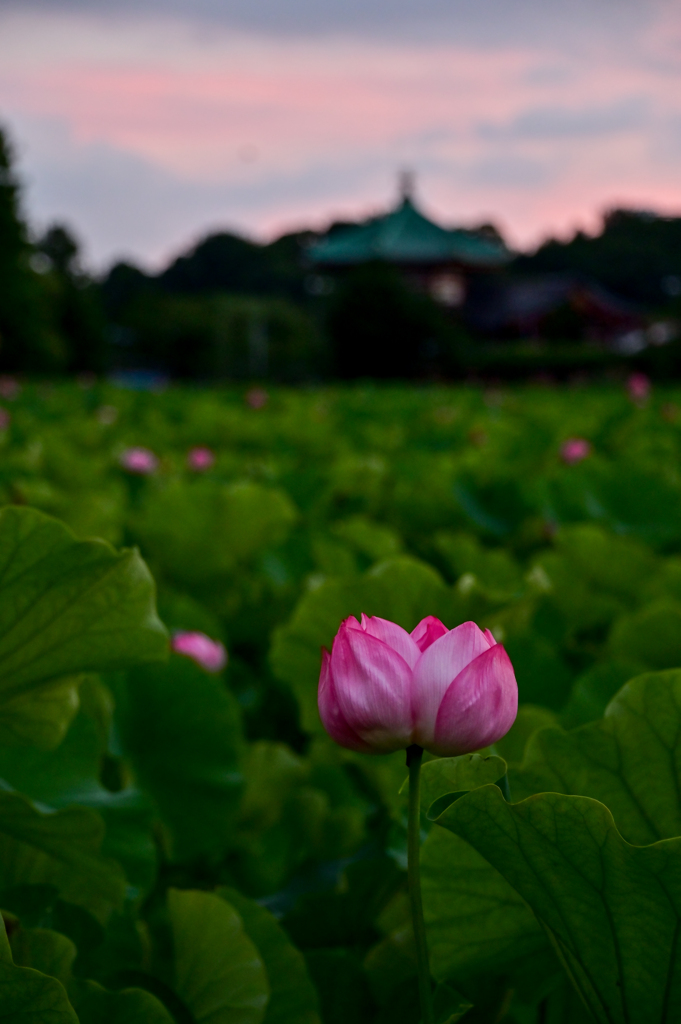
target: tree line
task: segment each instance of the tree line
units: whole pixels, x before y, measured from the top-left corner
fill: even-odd
[[[211,234],[155,275],[121,261],[97,279],[83,267],[78,244],[68,227],[57,223],[37,237],[30,231],[21,203],[21,191],[6,133],[0,132],[0,371],[49,373],[104,372],[119,369],[153,369],[181,378],[270,378],[292,382],[308,379],[370,377],[457,376],[465,350],[477,342],[463,316],[447,312],[425,293],[414,290],[396,268],[380,265],[359,267],[336,279],[319,276],[306,260],[306,248],[315,237],[310,230],[287,234],[266,245],[224,231]],[[681,217],[664,217],[648,211],[614,210],[605,216],[599,234],[576,233],[569,241],[548,240],[533,253],[519,255],[501,274],[507,277],[553,273],[579,273],[646,310],[669,316],[681,316]]]

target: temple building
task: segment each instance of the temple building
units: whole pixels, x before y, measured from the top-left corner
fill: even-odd
[[[512,255],[494,230],[447,229],[435,223],[419,211],[413,201],[410,177],[405,175],[402,180],[402,194],[400,204],[392,211],[359,224],[337,226],[308,250],[308,260],[319,274],[336,274],[355,266],[372,262],[384,262],[400,267],[412,284],[427,292],[440,304],[453,308],[460,307],[465,301],[470,276],[476,272],[501,268],[512,259]]]

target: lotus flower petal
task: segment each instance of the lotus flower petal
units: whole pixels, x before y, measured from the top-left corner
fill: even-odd
[[[461,671],[444,694],[436,719],[434,741],[427,746],[431,752],[445,756],[453,756],[478,750],[496,741],[506,734],[515,720],[518,704],[518,691],[512,664],[504,648],[497,644],[481,654]]]
[[[411,741],[412,726],[411,707],[411,671],[409,665],[392,647],[360,628],[356,629],[346,622],[341,627],[334,641],[331,658],[334,686],[339,707],[343,717],[350,727],[355,732],[377,752],[387,752],[408,746]]]
[[[414,667],[421,653],[419,648],[408,632],[394,622],[377,617],[368,617],[362,613],[361,627],[365,632],[384,642],[404,658],[410,668]]]
[[[320,717],[326,731],[336,743],[344,747],[362,752],[371,752],[371,747],[364,741],[350,728],[341,711],[336,694],[331,667],[331,656],[327,650],[323,650],[322,659],[322,666],[319,685],[318,702]]]
[[[465,622],[438,639],[423,652],[415,667],[412,692],[415,728],[415,741],[429,750],[434,739],[436,719],[441,702],[449,686],[467,664],[490,648],[490,641],[474,622]]]
[[[448,632],[447,628],[440,620],[433,616],[428,616],[421,620],[412,632],[411,636],[421,652],[425,650],[436,640]]]

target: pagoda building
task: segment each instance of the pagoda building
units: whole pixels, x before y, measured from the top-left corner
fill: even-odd
[[[337,226],[308,249],[308,259],[318,274],[338,274],[352,267],[373,262],[385,262],[401,268],[413,285],[427,292],[440,304],[454,308],[462,305],[466,297],[469,277],[476,272],[501,268],[512,259],[512,255],[499,237],[493,231],[444,228],[426,217],[413,202],[410,176],[404,175],[402,181],[401,200],[396,208],[387,213],[358,224]]]

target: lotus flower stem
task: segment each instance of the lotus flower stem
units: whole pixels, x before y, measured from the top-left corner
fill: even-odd
[[[434,1024],[431,983],[428,952],[422,904],[420,877],[420,774],[423,752],[423,748],[415,743],[406,749],[406,761],[409,772],[408,841],[408,880],[413,927],[417,958],[417,965],[421,1010],[421,1024]]]

